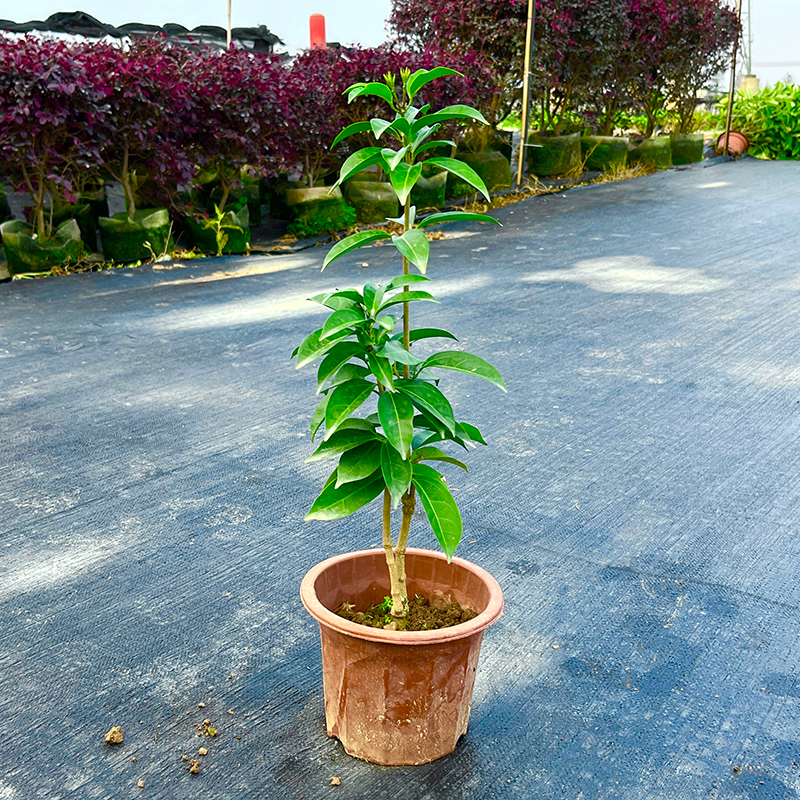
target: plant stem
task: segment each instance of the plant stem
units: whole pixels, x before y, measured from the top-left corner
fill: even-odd
[[[408,352],[410,349],[410,311],[408,302],[403,302],[403,343],[404,347]],[[410,196],[406,198],[404,206],[404,233],[410,229]],[[409,260],[404,256],[403,259],[403,275],[409,275]],[[409,365],[403,365],[403,374],[404,378],[408,379],[410,374],[409,369]],[[403,293],[409,292],[409,286],[403,286]]]
[[[391,533],[391,496],[388,489],[384,489],[383,506],[383,545],[390,578],[390,589],[392,601],[391,616],[398,621],[404,620],[407,615],[408,606],[407,591],[405,585],[404,557],[399,557],[394,548]],[[403,627],[401,623],[398,627]]]
[[[407,542],[411,521],[413,517],[416,502],[415,495],[415,488],[413,482],[402,498],[402,505],[403,513],[400,531],[398,539],[398,543],[394,553],[395,557],[398,580],[404,601],[407,615],[408,603],[408,591],[406,579],[405,562],[405,557]]]
[[[129,146],[126,138],[124,145],[121,177],[120,175],[125,200],[128,220],[133,221],[136,208],[130,179],[129,168]]]

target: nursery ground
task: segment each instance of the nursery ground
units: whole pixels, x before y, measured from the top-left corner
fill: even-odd
[[[307,568],[332,554],[379,544],[379,520],[368,509],[334,524],[301,521],[325,474],[324,464],[306,464],[315,381],[312,367],[296,372],[288,354],[321,317],[308,295],[398,272],[392,247],[363,249],[320,273],[324,247],[289,256],[220,259],[169,269],[142,268],[5,284],[0,287],[0,791],[3,800],[112,798],[317,800],[321,798],[623,800],[795,798],[800,794],[800,326],[800,164],[744,160],[537,197],[495,212],[505,226],[451,228],[459,236],[433,242],[430,269],[442,305],[413,308],[416,319],[460,333],[460,346],[498,365],[510,392],[455,374],[449,381],[458,415],[480,426],[490,446],[468,455],[471,474],[450,476],[466,522],[460,554],[492,571],[505,591],[506,615],[486,633],[468,733],[452,756],[418,768],[383,768],[350,759],[325,733],[317,630],[299,602],[298,585]],[[433,547],[433,536],[420,518],[412,543]],[[121,725],[124,743],[109,747],[103,734]],[[190,775],[182,755],[199,760],[200,774]]]

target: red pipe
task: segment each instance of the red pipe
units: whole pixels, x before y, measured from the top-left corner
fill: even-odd
[[[327,48],[325,29],[325,17],[321,14],[315,13],[310,16],[310,45],[311,49],[319,49],[326,50]]]

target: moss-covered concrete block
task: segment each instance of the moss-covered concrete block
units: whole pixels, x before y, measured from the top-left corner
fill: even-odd
[[[398,217],[400,213],[400,204],[391,184],[372,181],[349,180],[344,183],[344,195],[348,202],[355,208],[358,221],[365,224],[382,222],[391,217]]]
[[[673,166],[670,140],[669,136],[659,136],[637,141],[632,141],[629,145],[628,164],[640,164],[657,168],[665,168]]]
[[[576,170],[581,165],[581,137],[579,133],[560,135],[556,136],[548,132],[537,132],[529,135],[528,140],[527,157],[529,172],[540,177],[549,177],[568,174]]]
[[[83,257],[84,251],[80,228],[75,220],[71,219],[62,223],[56,230],[52,239],[46,242],[33,238],[33,228],[26,223],[14,219],[0,224],[0,229],[8,270],[11,276],[28,273],[49,272],[53,267],[77,262]]]
[[[445,170],[431,175],[427,177],[423,174],[411,191],[411,201],[418,209],[431,208],[440,208],[445,205],[448,174]]]
[[[345,229],[356,222],[357,216],[354,209],[346,203],[340,189],[322,186],[323,187],[289,189],[286,193],[286,201],[291,217],[289,232],[298,237],[303,238]]]
[[[702,161],[703,157],[704,137],[703,133],[692,133],[690,134],[671,134],[670,138],[672,162],[673,165],[679,165],[693,163]]]
[[[133,220],[129,220],[126,212],[116,213],[113,218],[104,217],[99,219],[100,236],[104,258],[119,263],[129,263],[150,258],[153,251],[157,256],[168,249],[170,230],[170,221],[168,212],[164,209],[147,209],[135,212]]]
[[[627,164],[629,137],[601,136],[582,136],[581,141],[581,159],[585,161],[585,168],[588,170],[605,172],[616,167],[623,167]]]

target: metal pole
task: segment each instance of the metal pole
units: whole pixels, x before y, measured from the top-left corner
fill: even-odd
[[[738,36],[734,43],[731,67],[731,74],[726,123],[724,146],[724,154],[726,158],[729,158],[728,150],[729,146],[729,138],[731,130],[732,111],[734,102],[736,66],[738,43]],[[737,0],[737,18],[741,23],[741,14],[742,0]]]
[[[522,178],[528,131],[530,92],[531,60],[532,43],[535,24],[535,0],[528,0],[528,12],[526,32],[526,39],[523,69],[523,86],[522,109],[519,155],[516,181],[518,189],[522,184]]]
[[[231,14],[231,0],[227,0],[227,48],[230,49],[232,41]]]

